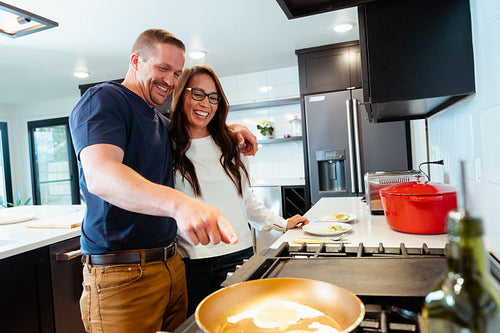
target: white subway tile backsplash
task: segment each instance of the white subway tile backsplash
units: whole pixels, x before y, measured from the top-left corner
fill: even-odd
[[[483,220],[485,228],[485,238],[488,249],[500,254],[500,224],[498,220],[498,203],[500,199],[500,131],[500,97],[499,90],[500,64],[498,60],[500,53],[500,46],[497,39],[500,34],[500,2],[495,0],[471,0],[473,28],[473,42],[475,62],[476,86],[476,95],[433,116],[428,119],[430,159],[445,158],[445,167],[441,176],[438,171],[432,172],[432,181],[447,181],[460,189],[460,177],[459,162],[464,159],[467,164],[467,180],[471,210],[477,213]]]
[[[500,140],[500,133],[499,129],[500,123],[499,119],[500,115],[500,106],[492,107],[482,111],[480,115],[480,128],[481,138],[480,142],[481,152],[481,161],[482,167],[481,174],[484,181],[500,186],[500,150],[499,146]]]
[[[476,30],[475,32],[480,35],[484,34],[487,29],[490,29],[491,25],[495,23],[498,24],[499,20],[500,10],[500,1],[496,0],[471,0],[470,3],[473,20],[473,26]],[[475,20],[473,18],[481,18]]]
[[[500,25],[500,17],[499,18],[481,35],[476,37],[474,48],[476,83],[476,93],[479,97],[480,108],[484,108],[499,104],[499,100],[498,96],[500,87],[500,65],[499,61],[500,55],[500,45],[499,41]],[[500,16],[500,10],[499,9],[496,14]]]

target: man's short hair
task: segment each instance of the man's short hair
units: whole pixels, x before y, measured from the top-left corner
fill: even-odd
[[[162,29],[150,29],[141,33],[134,44],[132,49],[132,53],[136,53],[146,58],[150,56],[152,52],[152,48],[158,43],[169,44],[177,47],[185,53],[185,46],[183,42],[171,33]]]

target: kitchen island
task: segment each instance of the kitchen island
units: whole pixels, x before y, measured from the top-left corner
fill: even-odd
[[[0,322],[2,322],[2,332],[84,332],[79,309],[79,299],[82,289],[82,265],[80,259],[80,226],[85,209],[83,205],[35,205],[31,206],[21,206],[0,210],[0,277],[1,293],[8,305],[0,314]]]
[[[0,211],[0,260],[15,255],[76,237],[80,236],[80,227],[69,228],[71,225],[82,221],[84,209],[83,205],[31,205],[29,206],[21,206],[9,208]],[[16,223],[1,223],[2,212],[11,216],[32,216],[32,219]],[[51,226],[46,228],[35,227],[35,226]]]

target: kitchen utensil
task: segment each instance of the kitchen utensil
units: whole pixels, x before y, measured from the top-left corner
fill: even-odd
[[[336,222],[314,222],[306,225],[302,228],[305,232],[316,235],[323,236],[334,236],[343,234],[348,232],[353,227],[349,224]]]
[[[219,333],[228,318],[243,312],[274,301],[289,301],[301,304],[322,312],[337,322],[341,328],[341,333],[350,332],[360,324],[365,314],[365,307],[359,298],[348,290],[329,283],[310,279],[290,278],[270,278],[264,279],[247,281],[226,287],[215,292],[206,297],[198,306],[195,313],[196,322],[203,331],[209,333]]]
[[[433,182],[420,182],[416,181],[397,184],[381,189],[380,193],[387,222],[390,227],[398,231],[416,234],[441,234],[446,232],[446,218],[449,211],[457,208],[457,200],[456,189],[450,185]]]

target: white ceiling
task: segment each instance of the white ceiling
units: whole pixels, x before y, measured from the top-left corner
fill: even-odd
[[[0,103],[9,104],[32,103],[56,99],[74,98],[80,95],[77,85],[123,78],[127,70],[130,50],[138,34],[149,28],[162,28],[173,33],[185,42],[187,50],[202,49],[209,53],[204,62],[215,69],[220,77],[297,65],[297,61],[294,50],[358,39],[358,26],[350,32],[342,34],[336,33],[330,28],[332,24],[345,21],[357,22],[357,9],[353,8],[296,19],[289,21],[275,0],[100,0],[73,1],[63,0],[1,0],[12,5],[58,22],[59,26],[48,30],[14,39],[0,36]],[[92,75],[86,79],[77,79],[71,74],[78,69],[88,70]],[[195,65],[192,61],[186,60],[186,66]]]

